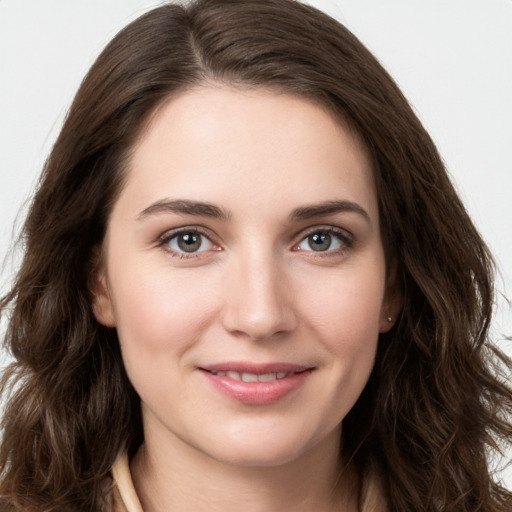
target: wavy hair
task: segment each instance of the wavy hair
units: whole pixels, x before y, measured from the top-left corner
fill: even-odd
[[[350,125],[364,142],[372,158],[388,269],[392,268],[404,302],[400,319],[390,332],[381,336],[373,373],[359,400],[344,420],[343,455],[351,459],[362,475],[373,465],[382,475],[389,510],[396,512],[424,511],[495,512],[512,510],[512,494],[495,482],[489,467],[492,454],[511,439],[512,391],[505,378],[511,362],[490,343],[488,335],[494,294],[492,258],[452,186],[435,146],[393,80],[363,45],[344,26],[314,8],[291,0],[197,0],[185,5],[166,4],[147,13],[123,29],[98,57],[79,89],[45,167],[21,235],[25,255],[11,290],[1,299],[1,311],[8,319],[4,343],[15,359],[2,378],[5,401],[0,452],[0,504],[3,510],[72,511],[91,512],[100,510],[111,465],[121,450],[134,454],[143,439],[139,400],[124,371],[116,332],[99,324],[92,314],[90,284],[112,205],[121,189],[131,149],[157,107],[178,92],[209,82],[272,89],[314,100]]]

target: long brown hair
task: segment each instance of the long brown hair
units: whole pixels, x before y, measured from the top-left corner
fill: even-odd
[[[7,398],[0,451],[0,503],[3,510],[96,511],[101,508],[110,467],[122,449],[133,455],[143,439],[139,400],[124,371],[116,332],[97,323],[92,313],[89,286],[110,211],[122,184],[130,150],[156,107],[178,91],[209,82],[270,88],[315,100],[352,126],[366,145],[373,159],[385,250],[403,300],[401,316],[394,328],[380,339],[374,371],[361,397],[344,421],[343,455],[350,458],[363,476],[371,464],[381,472],[390,511],[511,511],[512,495],[493,481],[488,465],[492,451],[511,439],[512,392],[500,373],[511,364],[487,339],[493,300],[493,263],[490,255],[454,190],[434,145],[392,79],[349,30],[316,9],[290,0],[197,0],[185,6],[165,5],[149,12],[121,31],[101,54],[82,83],[46,165],[20,238],[26,252],[12,289],[1,301],[2,313],[9,317],[5,343],[15,360],[3,377],[3,390]]]

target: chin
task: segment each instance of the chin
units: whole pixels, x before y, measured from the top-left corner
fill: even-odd
[[[232,466],[247,468],[274,468],[286,465],[295,461],[301,458],[302,452],[295,447],[289,446],[272,446],[267,442],[263,442],[257,446],[240,446],[242,447],[231,446],[230,449],[223,453],[215,453],[211,454],[217,461]]]
[[[297,432],[295,436],[290,429],[284,429],[280,432],[266,428],[264,432],[242,432],[240,436],[231,435],[226,439],[214,441],[208,446],[207,452],[211,457],[219,462],[233,466],[249,468],[275,468],[303,460],[307,460],[314,453],[318,453],[318,449],[322,447],[332,450],[335,442],[339,453],[339,445],[337,441],[340,437],[337,430],[330,435],[324,436],[318,439],[314,436],[304,436],[304,432]]]

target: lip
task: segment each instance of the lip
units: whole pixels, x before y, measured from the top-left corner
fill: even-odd
[[[312,373],[313,367],[282,362],[262,363],[264,364],[245,362],[226,362],[205,366],[198,368],[207,380],[215,389],[231,399],[246,405],[268,405],[279,401],[298,389]],[[271,373],[288,373],[284,377],[269,381],[245,382],[222,374],[226,372],[232,372],[253,374],[258,376]]]

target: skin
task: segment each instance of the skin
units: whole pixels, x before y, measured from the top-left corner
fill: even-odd
[[[398,305],[387,281],[376,194],[369,157],[357,137],[324,109],[302,98],[261,90],[235,90],[225,86],[197,88],[174,97],[159,108],[133,150],[126,181],[112,211],[103,248],[104,258],[95,289],[94,311],[99,322],[117,328],[126,370],[142,401],[145,441],[130,468],[145,511],[182,510],[241,510],[257,511],[290,510],[340,510],[357,510],[357,479],[338,459],[342,420],[362,392],[373,366],[379,333],[391,329]],[[238,402],[213,387],[200,367],[228,361],[292,363],[314,368],[299,387],[275,403],[257,406]],[[208,202],[226,214],[220,219],[201,212],[178,212],[160,205],[171,200]],[[183,228],[201,239],[201,249],[188,253],[180,249],[176,230]],[[297,215],[297,209],[337,201],[351,208]],[[311,237],[328,235],[333,230],[320,252]]]

